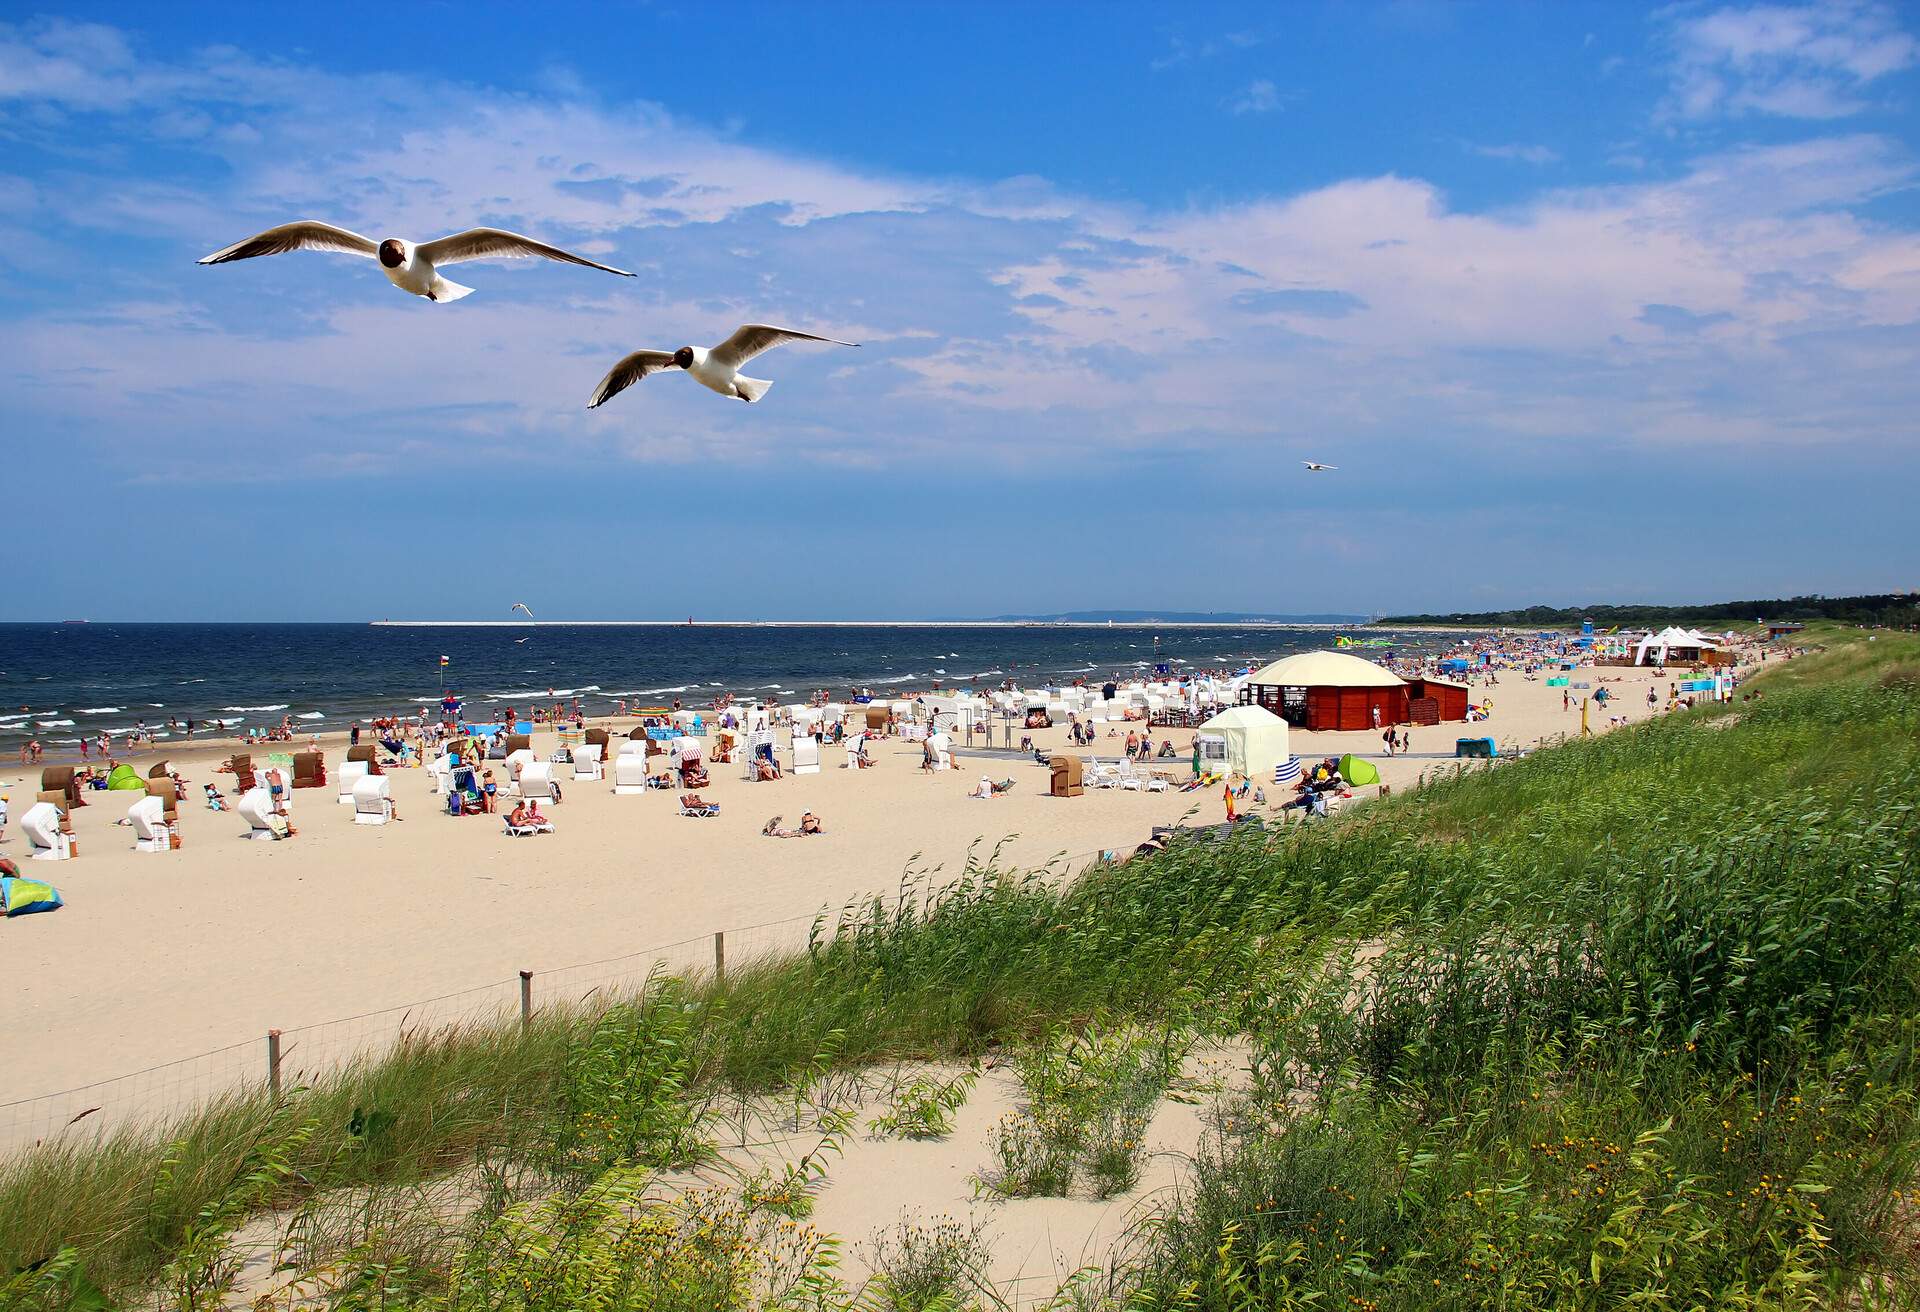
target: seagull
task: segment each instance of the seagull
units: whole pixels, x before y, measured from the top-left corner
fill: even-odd
[[[1338,467],[1306,460],[1301,462],[1308,472],[1317,472],[1337,470]]]
[[[514,603],[509,612],[518,611],[525,613],[529,620],[533,620],[535,617],[529,608],[523,603]]]
[[[522,258],[538,256],[630,277],[634,274],[604,265],[525,236],[496,228],[480,227],[421,244],[393,237],[378,242],[346,229],[318,221],[304,220],[275,227],[200,259],[198,264],[209,265],[306,249],[339,252],[377,258],[390,281],[403,290],[436,302],[455,301],[472,293],[472,288],[443,279],[437,266],[484,258]]]
[[[763,352],[791,341],[812,341],[849,346],[859,345],[769,325],[750,324],[739,327],[728,339],[710,350],[685,345],[674,352],[641,350],[622,358],[597,386],[587,406],[594,409],[648,375],[676,366],[687,371],[696,381],[719,394],[749,402],[759,401],[773,383],[738,374],[739,367]]]

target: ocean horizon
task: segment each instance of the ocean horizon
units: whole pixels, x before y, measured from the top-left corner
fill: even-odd
[[[577,697],[589,714],[607,714],[621,701],[707,703],[720,696],[802,699],[821,689],[834,693],[996,685],[1008,678],[1030,687],[1145,674],[1162,662],[1172,671],[1232,668],[1330,644],[1332,625],[1298,623],[937,621],[716,621],[712,622],[493,620],[278,623],[0,623],[0,750],[12,751],[32,737],[57,750],[104,732],[119,736],[143,725],[166,742],[168,720],[195,721],[197,734],[217,723],[230,732],[279,724],[284,716],[305,731],[335,730],[377,714],[414,712],[451,690],[475,713]],[[1409,649],[1458,641],[1410,638]]]

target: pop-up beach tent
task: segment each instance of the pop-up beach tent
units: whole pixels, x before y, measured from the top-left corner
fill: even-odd
[[[1373,764],[1363,759],[1348,754],[1341,757],[1338,764],[1341,776],[1350,785],[1358,786],[1379,784],[1380,778],[1379,772]]]
[[[114,767],[108,777],[107,789],[115,791],[146,791],[146,783],[130,765],[122,764]]]
[[[61,895],[53,886],[40,881],[19,877],[0,877],[0,915],[11,917],[58,909],[64,904]]]
[[[1221,712],[1202,723],[1196,731],[1201,737],[1225,740],[1222,763],[1229,773],[1237,772],[1249,778],[1264,779],[1271,776],[1274,768],[1289,758],[1288,724],[1283,719],[1260,706],[1237,706]]]

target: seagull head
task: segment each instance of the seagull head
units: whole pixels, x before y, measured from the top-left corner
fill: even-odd
[[[378,246],[378,257],[381,264],[388,268],[399,268],[405,261],[404,243],[398,239],[386,239]]]
[[[686,369],[690,368],[694,361],[694,351],[690,346],[683,346],[676,351],[673,356],[673,362],[676,366]]]

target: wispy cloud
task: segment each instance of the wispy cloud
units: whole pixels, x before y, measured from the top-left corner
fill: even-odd
[[[1234,95],[1228,102],[1228,108],[1236,115],[1271,112],[1280,108],[1283,99],[1275,83],[1266,79],[1256,79]]]
[[[1560,152],[1544,145],[1534,144],[1486,144],[1464,143],[1467,152],[1484,157],[1521,162],[1538,166],[1550,165],[1561,161]]]
[[[1880,4],[1829,0],[1804,6],[1767,5],[1722,8],[1677,20],[1671,34],[1674,51],[1673,83],[1666,112],[1691,119],[1750,113],[1815,120],[1845,117],[1867,109],[1875,82],[1920,63],[1920,41],[1903,28],[1898,11]]]
[[[1608,441],[1909,444],[1920,388],[1909,365],[1920,316],[1920,235],[1858,216],[1860,204],[1920,177],[1908,148],[1876,135],[1851,135],[1706,155],[1647,183],[1554,188],[1490,215],[1456,207],[1433,180],[1370,175],[1228,205],[1151,208],[1062,192],[1044,180],[899,176],[774,150],[648,104],[609,105],[575,89],[516,95],[448,82],[343,74],[221,50],[173,63],[148,59],[112,30],[45,25],[0,32],[0,90],[12,144],[60,161],[26,179],[0,175],[0,249],[24,292],[0,309],[0,378],[18,418],[109,458],[163,433],[171,465],[218,479],[273,416],[276,455],[248,463],[262,478],[515,464],[527,453],[723,468],[768,457],[864,469],[913,465],[963,449],[976,462],[1052,467],[1272,440],[1272,397],[1284,394],[1293,424],[1355,440],[1446,426],[1491,446],[1605,433]],[[493,220],[584,245],[641,274],[633,283],[546,264],[476,268],[471,300],[437,307],[402,296],[357,261],[307,254],[202,270],[190,258],[265,225],[303,214],[413,236]],[[654,379],[601,411],[583,410],[590,385],[624,351],[715,340],[735,323],[763,317],[867,344],[827,360],[800,346],[767,361],[775,406],[726,406],[677,378]],[[103,237],[123,253],[112,309],[72,298],[66,270]],[[147,174],[139,155],[164,137],[170,159],[201,163]],[[1550,164],[1542,146],[1494,146],[1494,157]],[[90,155],[67,148],[76,139],[115,143]]]

